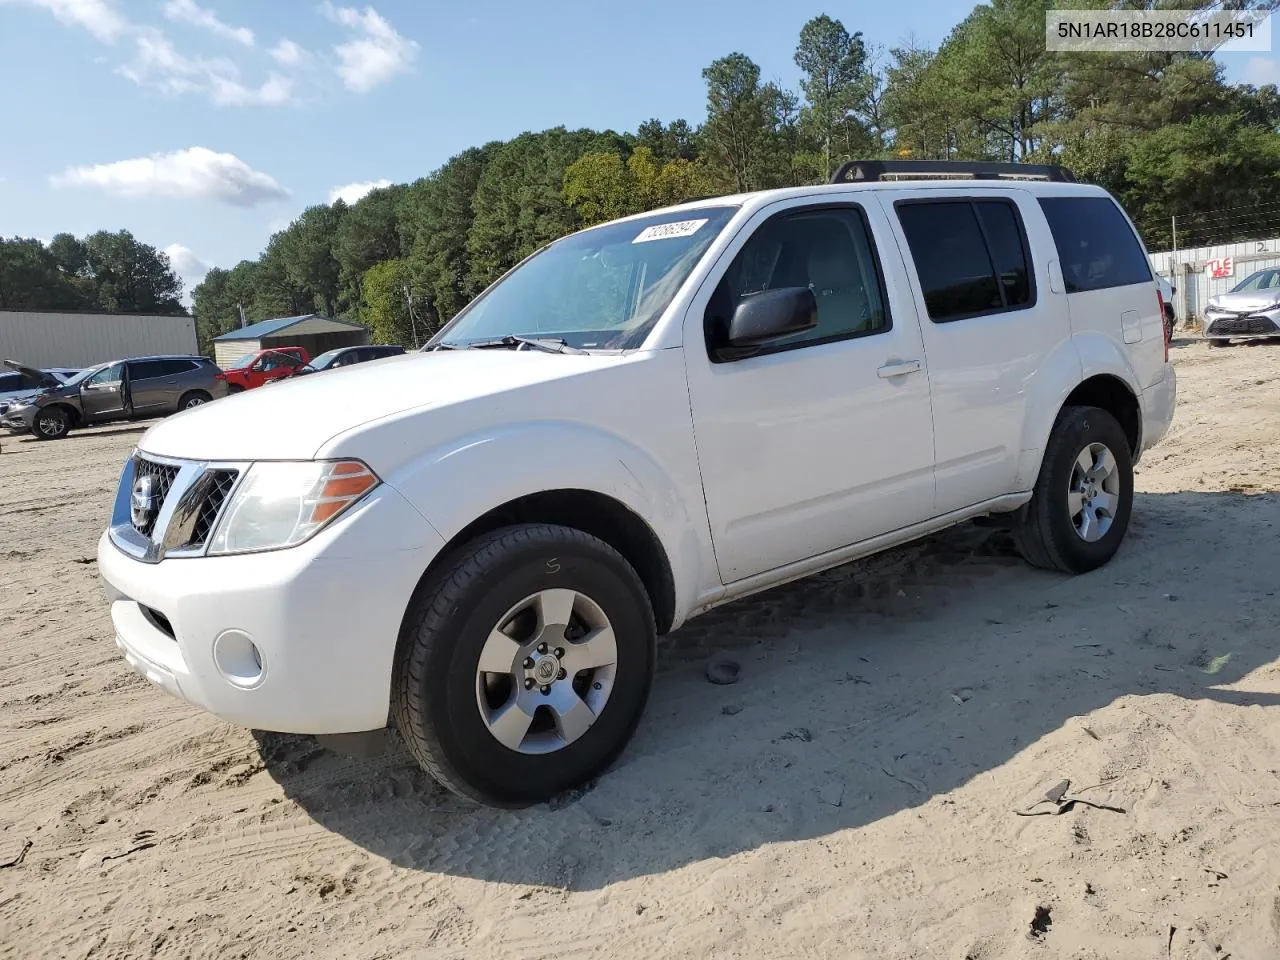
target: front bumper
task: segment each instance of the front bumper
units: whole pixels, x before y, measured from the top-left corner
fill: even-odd
[[[304,734],[350,733],[380,728],[387,724],[393,662],[402,619],[416,583],[444,542],[419,513],[394,490],[384,484],[328,529],[298,547],[255,554],[221,557],[172,557],[150,564],[124,553],[105,531],[98,545],[98,565],[110,605],[117,644],[135,670],[167,692],[236,725],[257,729]]]
[[[35,416],[39,408],[32,405],[20,407],[11,407],[0,419],[0,425],[12,433],[26,433],[31,431]]]
[[[1265,310],[1252,313],[1227,312],[1221,310],[1207,309],[1204,318],[1202,336],[1206,339],[1224,339],[1280,336],[1280,309]]]

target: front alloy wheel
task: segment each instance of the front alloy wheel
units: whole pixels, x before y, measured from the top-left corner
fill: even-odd
[[[546,801],[599,775],[613,763],[635,731],[651,687],[655,656],[655,622],[649,595],[632,565],[610,545],[573,527],[537,523],[508,526],[481,536],[452,552],[421,583],[402,625],[393,690],[392,718],[409,750],[426,770],[452,791],[485,804],[518,807]]]
[[[506,613],[484,643],[477,669],[477,704],[489,732],[507,748],[521,753],[536,754],[553,752],[577,741],[594,723],[609,701],[617,671],[617,641],[607,616],[591,598],[569,589],[546,589],[523,600]]]

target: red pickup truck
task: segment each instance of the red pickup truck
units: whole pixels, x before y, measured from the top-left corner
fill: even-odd
[[[227,382],[229,393],[237,393],[260,386],[268,382],[289,377],[310,361],[311,357],[306,349],[298,346],[288,346],[269,349],[242,357],[216,377]]]

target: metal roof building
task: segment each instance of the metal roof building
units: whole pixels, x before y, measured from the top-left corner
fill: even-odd
[[[262,350],[290,346],[302,346],[314,357],[323,352],[340,347],[364,345],[369,342],[369,329],[357,325],[334,320],[319,314],[312,314],[266,320],[223,334],[213,339],[215,362],[224,369],[242,357]]]

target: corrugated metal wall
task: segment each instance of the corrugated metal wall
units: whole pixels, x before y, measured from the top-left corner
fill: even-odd
[[[81,367],[134,356],[156,354],[192,354],[198,349],[194,318],[104,314],[0,311],[0,358],[17,360],[35,367]]]
[[[1252,273],[1262,269],[1280,266],[1280,237],[1264,240],[1251,241],[1151,254],[1150,259],[1154,270],[1172,282],[1176,288],[1174,307],[1179,323],[1184,323],[1190,318],[1201,318],[1210,298],[1228,291]],[[1234,273],[1230,278],[1215,279],[1205,274],[1205,261],[1230,257],[1234,260]]]
[[[231,341],[214,342],[214,359],[216,364],[224,370],[237,360],[246,355],[259,352],[262,348],[258,340],[231,340]]]

